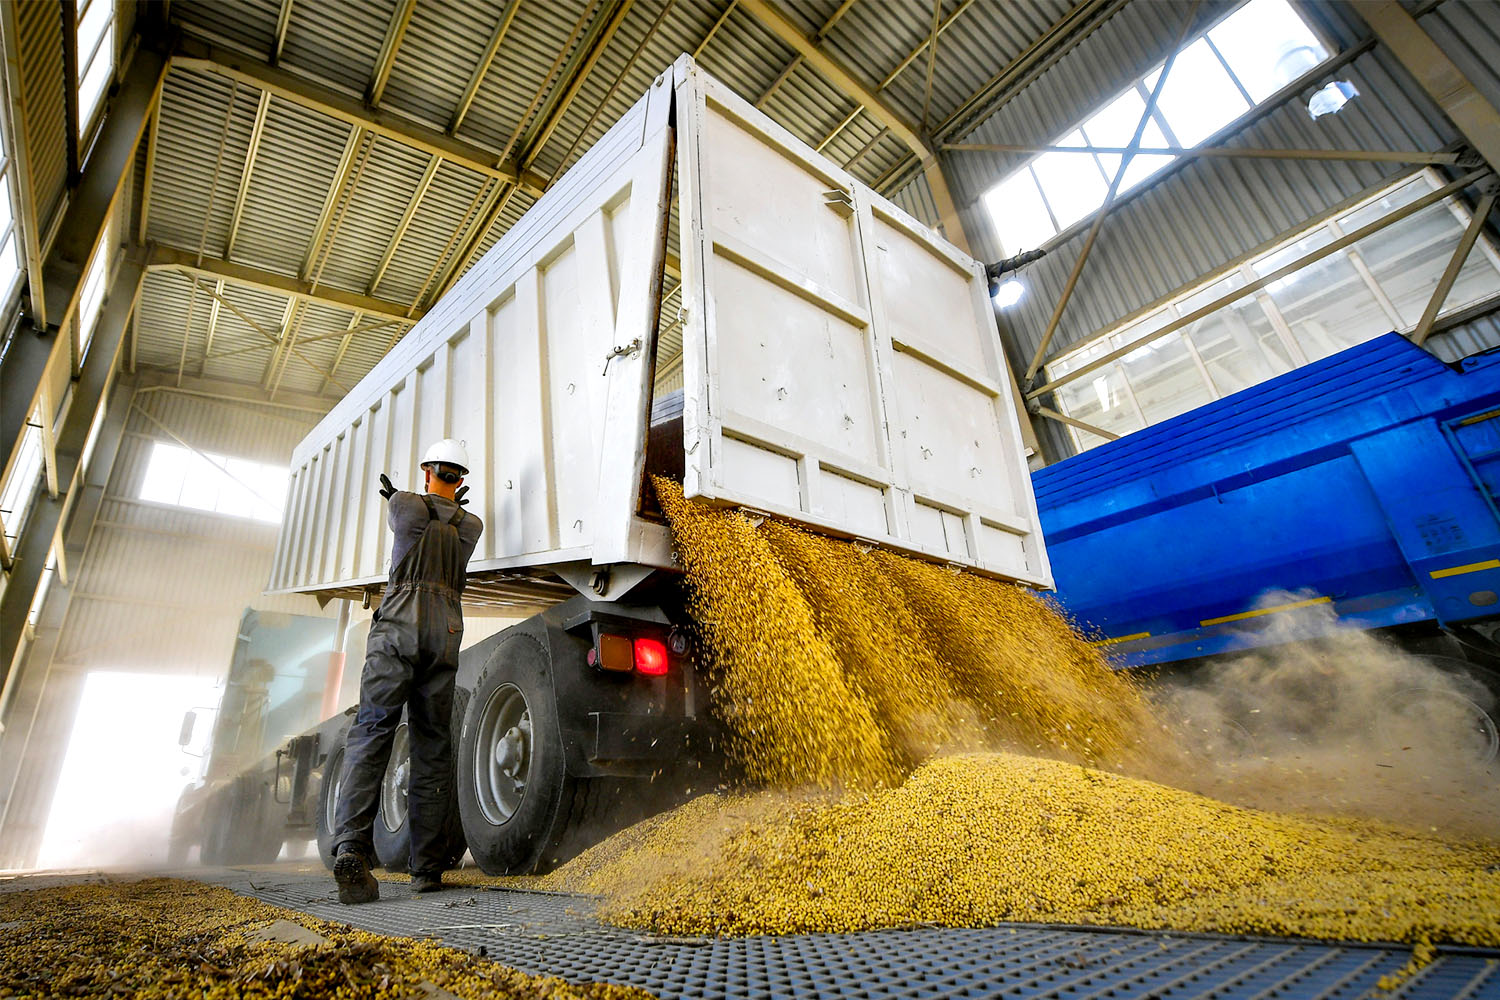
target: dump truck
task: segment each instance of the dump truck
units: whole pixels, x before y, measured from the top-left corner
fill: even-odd
[[[470,500],[487,527],[467,568],[466,611],[525,619],[461,651],[453,723],[457,757],[454,857],[466,849],[487,873],[529,872],[552,866],[629,814],[668,771],[714,774],[717,738],[667,529],[649,482],[668,475],[700,502],[749,508],[808,527],[1039,589],[1052,584],[1012,391],[982,265],[796,138],[683,56],[455,285],[298,445],[268,591],[378,605],[392,545],[377,477],[416,489],[420,449],[436,438],[459,438],[473,459]],[[328,719],[290,748],[289,812],[312,817],[326,861],[350,711]],[[377,855],[390,868],[406,863],[404,730],[390,761],[375,830]]]
[[[1445,702],[1444,716],[1462,721],[1467,751],[1482,765],[1500,760],[1500,465],[1500,349],[1446,364],[1399,334],[1390,333],[1035,472],[1033,480],[1056,582],[1056,599],[1121,668],[1146,670],[1188,681],[1200,666],[1357,630],[1425,661],[1446,683],[1403,686],[1391,711],[1416,711],[1425,701]]]

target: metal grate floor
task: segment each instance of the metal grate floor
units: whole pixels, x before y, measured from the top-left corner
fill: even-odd
[[[182,875],[213,882],[278,905],[381,933],[436,936],[449,945],[477,951],[528,973],[638,986],[665,998],[1004,998],[1008,1000],[1182,1000],[1199,997],[1226,1000],[1365,1000],[1500,1000],[1500,951],[1450,948],[1393,994],[1375,993],[1376,980],[1403,967],[1411,952],[1406,946],[1342,945],[1222,936],[1012,925],[983,929],[922,929],[719,939],[661,938],[603,925],[592,918],[590,897],[516,890],[460,888],[418,898],[401,883],[382,883],[380,902],[358,907],[340,906],[327,875],[261,870],[200,870]]]

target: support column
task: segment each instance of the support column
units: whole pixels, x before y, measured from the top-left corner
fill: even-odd
[[[94,420],[114,374],[128,324],[140,294],[144,269],[138,252],[124,258],[105,303],[93,338],[57,437],[57,465],[58,497],[50,497],[40,484],[13,553],[13,565],[4,592],[0,596],[0,690],[7,684],[27,622],[27,617],[59,526],[65,523],[65,515],[79,497],[81,457]]]

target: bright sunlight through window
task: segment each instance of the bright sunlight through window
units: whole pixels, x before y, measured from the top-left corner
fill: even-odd
[[[276,523],[281,521],[288,467],[193,451],[187,448],[163,442],[155,442],[140,493],[142,500]]]
[[[114,55],[114,0],[77,0],[77,30],[79,117],[80,138],[87,136],[94,120],[101,107],[113,73]]]
[[[211,731],[212,708],[220,698],[213,682],[202,677],[94,670],[86,679],[37,861],[41,867],[166,864],[173,811],[182,790],[198,776]],[[176,744],[184,711],[200,710],[193,742],[186,750]]]
[[[1142,150],[1196,146],[1326,58],[1329,53],[1285,0],[1252,0],[1185,47],[1178,55],[1141,139]],[[1128,146],[1163,67],[1158,65],[1078,126],[1055,139],[1051,145],[1081,147],[1078,152],[1055,151],[1042,154],[1001,181],[984,196],[1007,255],[1037,246],[1093,214],[1102,205],[1122,155],[1093,150]],[[1174,161],[1176,155],[1146,152],[1133,157],[1119,188],[1123,195]]]

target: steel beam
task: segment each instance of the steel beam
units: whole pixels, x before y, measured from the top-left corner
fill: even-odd
[[[350,327],[344,330],[325,333],[298,339],[302,346],[330,339],[347,338],[397,325],[411,326],[409,322],[404,323],[391,319],[378,319],[356,324],[352,320]],[[257,343],[247,346],[230,349],[211,354],[204,360],[218,360],[256,352],[268,349],[271,345],[264,343]],[[222,298],[223,289],[218,287],[212,295]]]
[[[271,101],[270,91],[261,91],[243,164],[226,240],[225,256],[232,254],[237,236],[264,132],[265,124]],[[145,237],[144,228],[141,237],[144,244]],[[151,135],[155,135],[154,123]]]
[[[786,65],[774,80],[754,103],[755,108],[762,108],[779,90],[790,76],[804,61],[804,57],[799,53]],[[812,37],[813,44],[820,44],[854,4],[857,0],[844,0]]]
[[[369,108],[360,102],[326,86],[310,82],[283,69],[239,53],[191,40],[184,40],[170,61],[173,68],[215,74],[270,92],[277,97],[432,155],[439,155],[458,165],[493,178],[514,182],[519,177],[513,162],[504,162],[492,152],[387,111]],[[521,179],[522,186],[539,192],[546,179],[529,176]]]
[[[1115,433],[1069,416],[1058,411],[1047,407],[1037,407],[1035,412],[1039,415],[1103,438],[1109,441],[1118,440],[1121,435]]]
[[[63,29],[63,54],[66,166],[69,187],[76,185],[80,176],[81,161],[79,147],[81,130],[78,87],[80,81],[77,42],[78,12],[76,0],[60,0]]]
[[[1027,386],[1032,385],[1103,225],[1117,198],[1120,186],[1153,116],[1157,103],[1172,70],[1175,60],[1196,20],[1200,0],[1194,0],[1162,67],[1131,140],[1121,158],[1102,205],[1097,210],[1090,228],[1023,379]]]
[[[903,72],[927,49],[932,39],[925,40],[910,52],[898,64],[875,88],[877,93],[883,92]],[[816,151],[821,152],[856,118],[866,110],[863,104],[856,104],[853,110],[815,146]],[[955,10],[939,24],[936,35],[940,37],[976,0],[963,0]]]
[[[432,157],[408,200],[407,206],[383,253],[367,289],[368,294],[374,294],[385,274],[404,236],[415,216],[433,180],[442,161],[439,157]]]
[[[589,117],[559,161],[559,166],[548,182],[548,187],[568,168],[573,154],[579,144],[586,136],[603,110],[608,106],[626,77],[635,66],[646,47],[656,35],[662,24],[675,5],[676,0],[666,0],[656,17],[618,73],[603,97],[596,103]]]
[[[347,331],[343,334],[337,350],[329,368],[329,378],[325,380],[319,390],[320,394],[327,392],[332,379],[337,373],[338,369],[357,330],[361,329],[360,325],[361,314],[355,313],[350,319]],[[309,338],[303,342],[305,344],[314,338]]]
[[[271,333],[227,298],[209,290],[208,294],[221,303],[242,321],[265,338],[279,351],[284,339]],[[288,351],[317,373],[333,381],[329,372],[293,348],[289,346]],[[294,298],[288,300],[288,312],[283,321],[283,333],[291,320],[290,309],[299,301]],[[334,381],[345,393],[349,388]]]
[[[55,349],[70,349],[59,341],[58,333],[74,316],[87,267],[102,239],[105,228],[125,190],[130,171],[165,76],[166,60],[146,48],[136,54],[101,126],[86,171],[73,192],[57,236],[41,270],[45,301],[33,300],[33,317],[45,315],[50,323],[46,328],[24,317],[0,368],[0,443],[7,467],[29,415],[36,407],[42,378]],[[0,2],[0,9],[11,13],[15,5]]]
[[[539,124],[523,143],[524,153],[519,160],[523,171],[531,167],[572,105],[589,74],[633,8],[634,0],[620,0],[607,19],[596,19],[575,51],[574,57],[559,78],[569,80],[559,93],[556,89],[538,116]]]
[[[503,192],[498,185],[490,194],[485,205],[480,211],[477,223],[470,233],[461,251],[455,252],[433,298],[438,300],[461,277],[488,231],[515,195],[516,189],[508,186]],[[440,264],[450,248],[463,236],[466,226],[461,223],[436,261],[416,300],[420,302],[437,273]],[[465,220],[469,219],[481,199],[476,194],[476,199],[464,216]]]
[[[1135,151],[1136,155],[1161,155],[1224,158],[1390,162],[1408,164],[1453,165],[1463,160],[1463,154],[1449,151],[1312,149],[1235,147],[1175,147],[1143,147]],[[1123,155],[1128,147],[1029,145],[986,143],[948,143],[941,147],[943,151],[1031,154],[1064,153],[1114,155]]]
[[[1483,194],[1470,220],[1438,282],[1411,337],[1414,343],[1422,346],[1430,334],[1437,315],[1446,301],[1461,270],[1476,242],[1497,199],[1497,192],[1493,183],[1490,189]]]
[[[931,99],[941,22],[942,0],[934,0],[931,34],[928,43],[928,62],[925,80],[923,105],[921,117],[921,126],[925,132],[928,125]]]
[[[1453,61],[1421,27],[1413,16],[1394,0],[1360,0],[1353,5],[1380,41],[1397,58],[1491,167],[1500,171],[1500,111],[1479,92]]]
[[[342,154],[318,217],[300,271],[300,276],[305,279],[310,278],[335,209],[354,169],[357,156],[362,161],[365,154],[365,133],[363,128],[357,126],[349,131]]]
[[[875,89],[859,80],[847,66],[820,48],[778,9],[766,0],[739,0],[739,4],[844,94],[864,106],[868,113],[886,126],[921,159],[932,156],[932,151],[920,133],[918,126],[881,99]]]
[[[225,288],[225,283],[221,280],[216,283],[206,333],[203,357],[200,363],[199,370],[201,375],[206,362],[212,357],[212,347],[221,310],[221,301]],[[181,384],[182,376],[179,372],[178,384]]]
[[[493,61],[520,7],[521,0],[509,0],[493,30],[480,59],[472,71],[470,78],[450,120],[447,131],[449,135],[455,134],[462,124]]]
[[[412,322],[421,317],[423,310],[412,311],[404,304],[325,286],[314,289],[312,283],[290,276],[223,259],[205,257],[200,261],[194,252],[155,243],[151,249],[148,271],[173,270],[223,281],[228,284],[255,288],[312,302],[362,312],[388,319]]]
[[[932,131],[935,136],[945,140],[972,118],[988,118],[994,98],[1011,85],[1034,78],[1062,57],[1070,47],[1060,44],[1076,33],[1080,40],[1123,8],[1129,0],[1083,0],[1052,24],[1043,35],[978,89]]]
[[[1488,169],[1480,169],[1469,173],[1446,185],[1402,206],[1396,210],[1238,288],[1217,299],[1174,320],[1151,332],[1068,373],[1029,391],[1026,398],[1033,400],[1135,351],[1157,339],[1193,323],[1244,297],[1255,292],[1379,231],[1453,195],[1488,175]],[[1069,347],[1074,350],[1088,342],[1083,342]]]
[[[593,0],[584,10],[572,28],[568,36],[523,114],[519,118],[500,155],[501,160],[508,160],[513,152],[519,148],[521,152],[516,155],[517,164],[524,162],[524,154],[529,143],[520,141],[526,132],[526,126],[537,112],[552,85],[554,78],[587,25],[600,0]]]
[[[74,500],[81,458],[96,415],[116,368],[128,322],[139,300],[145,272],[137,256],[128,256],[118,271],[106,300],[57,439],[59,496],[52,498],[39,486],[15,548],[13,566],[5,590],[0,595],[0,689],[8,679],[35,594],[64,513]]]
[[[876,88],[877,92],[885,90],[903,72],[925,51],[932,42],[931,37],[921,43],[915,48],[891,71],[880,82]],[[955,10],[937,26],[936,36],[939,37],[968,9],[972,6],[975,0],[963,0]]]
[[[416,0],[400,0],[390,22],[366,90],[365,102],[374,108],[380,104],[402,42],[416,7]]]
[[[163,392],[252,405],[322,416],[340,397],[330,396],[320,397],[307,394],[302,398],[324,402],[325,406],[311,406],[281,401],[268,401],[260,388],[245,383],[190,375],[185,377],[181,386],[176,385],[170,373],[154,369],[141,371],[135,380],[139,393]]]
[[[289,26],[294,0],[281,0],[274,40],[269,56],[270,63],[274,65],[279,62]]]
[[[160,122],[159,92],[158,102],[151,108],[143,182],[143,188],[139,206],[139,221],[136,242],[142,246],[147,242],[149,221],[149,212],[154,184]]]
[[[738,4],[738,0],[729,0],[723,10],[705,35],[695,48],[692,54],[694,59],[698,59],[705,48],[711,42]]]

